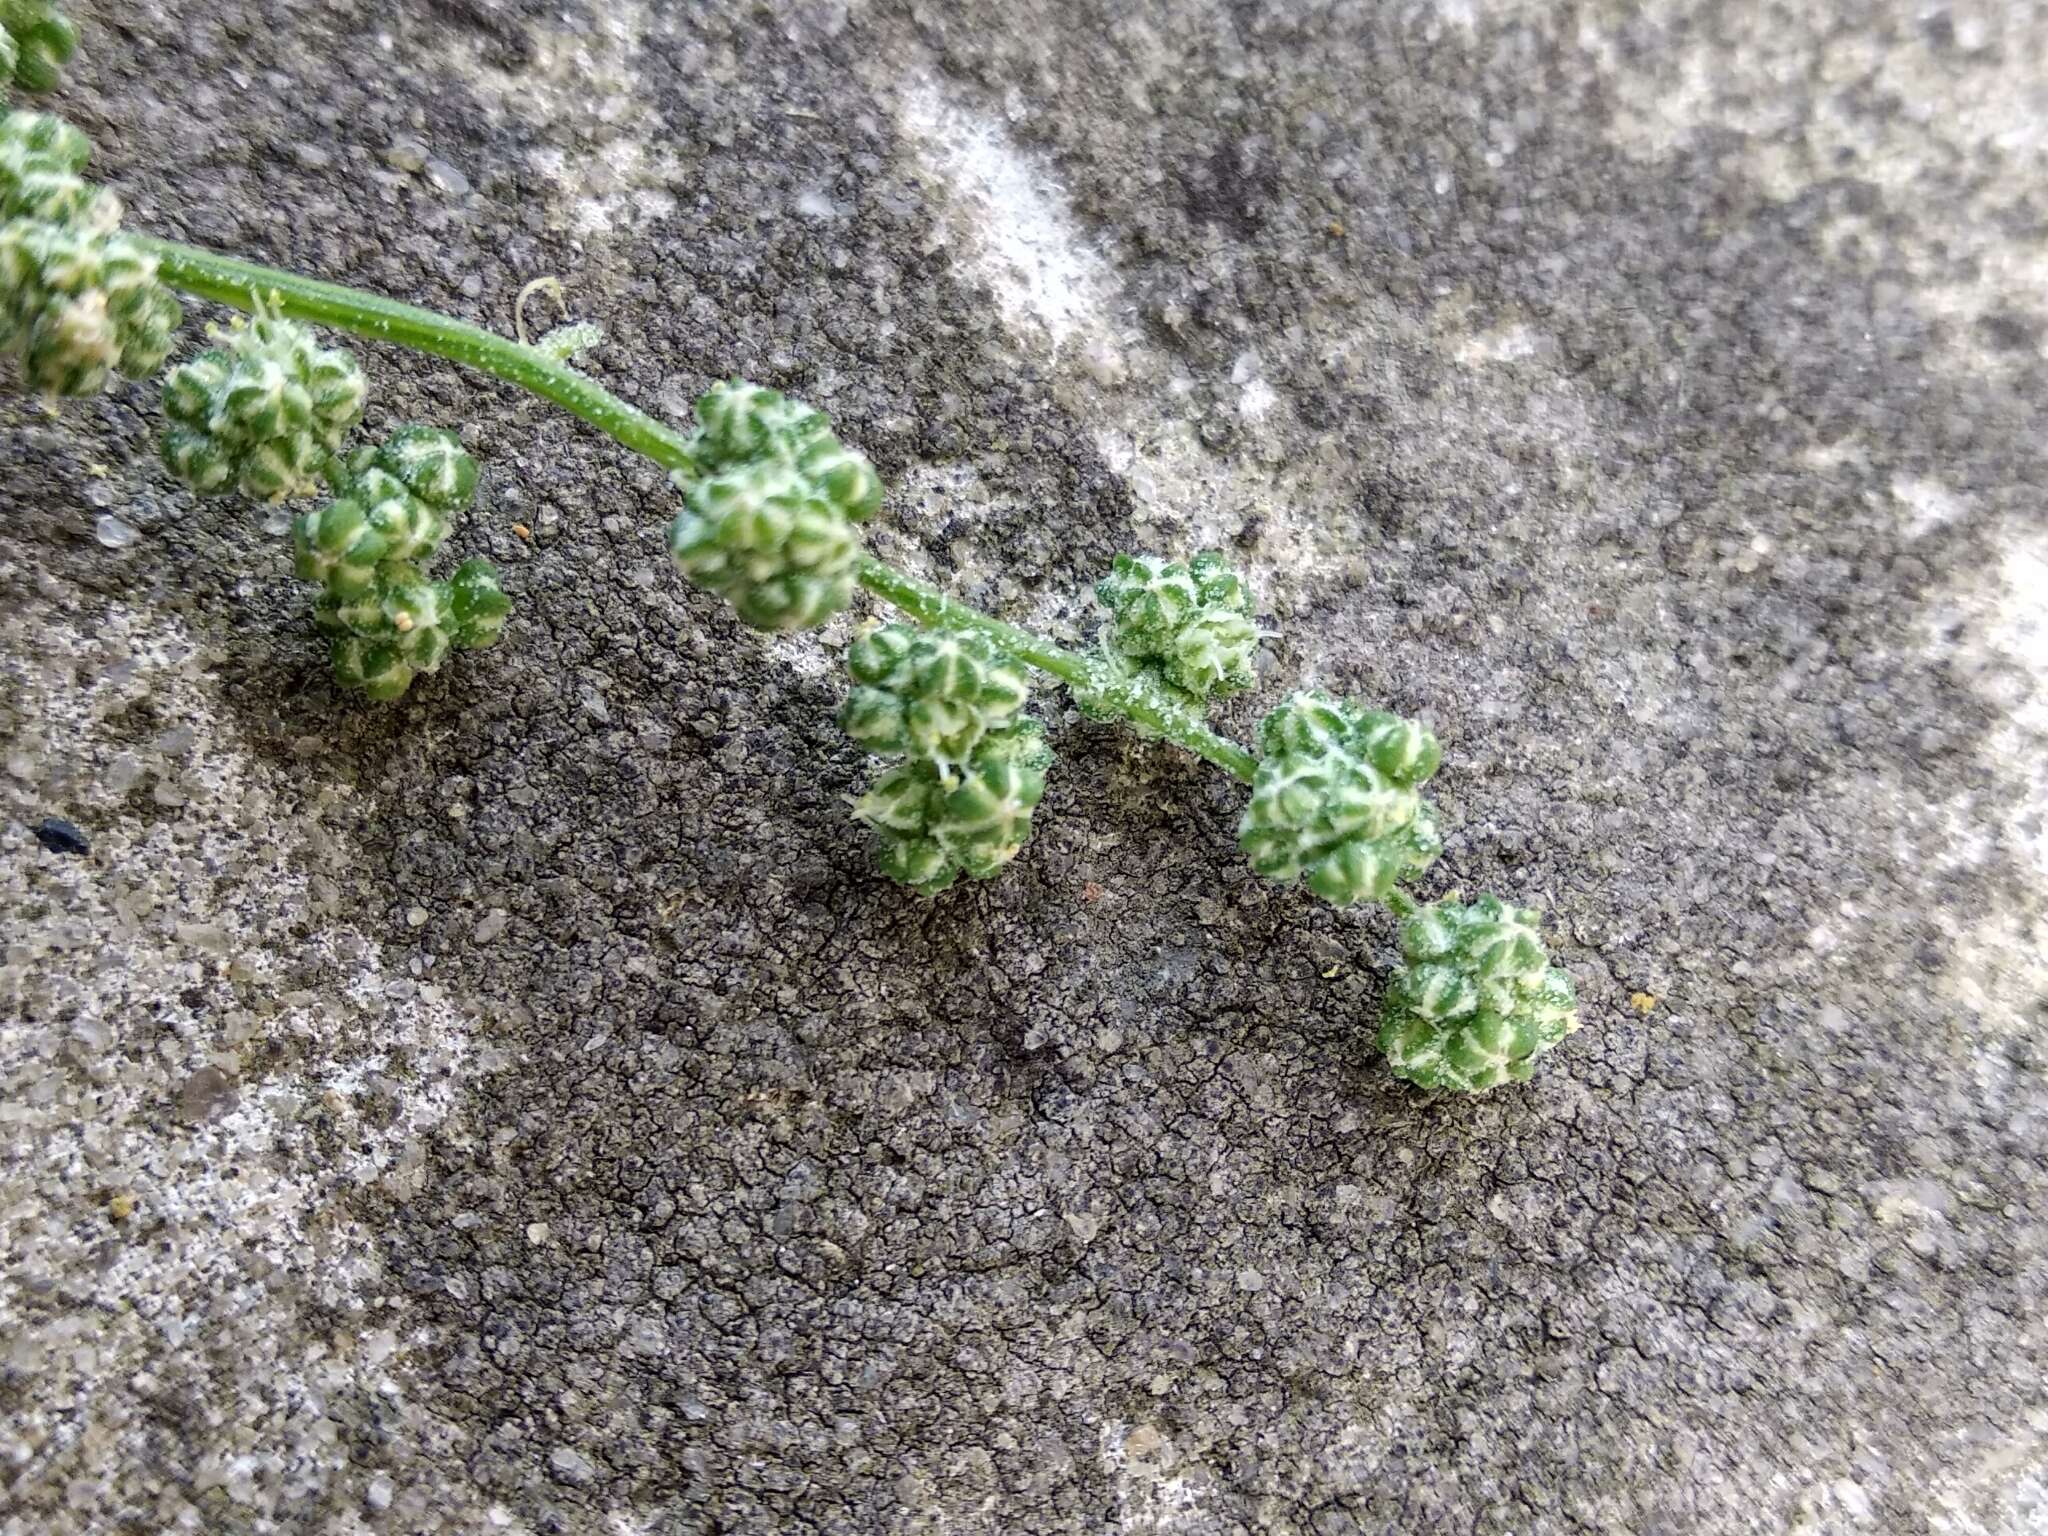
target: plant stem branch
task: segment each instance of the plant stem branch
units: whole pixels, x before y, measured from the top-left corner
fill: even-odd
[[[431,311],[190,246],[139,235],[132,237],[157,258],[162,281],[188,294],[252,313],[259,308],[444,358],[515,384],[553,402],[666,469],[697,472],[686,436],[623,401],[571,366],[531,346]],[[973,631],[1016,659],[1089,693],[1091,702],[1109,706],[1142,730],[1169,739],[1249,783],[1257,761],[1247,749],[1210,729],[1199,714],[1146,679],[1112,675],[1091,658],[959,602],[936,588],[867,555],[857,576],[864,587],[930,627]]]
[[[963,630],[981,635],[999,650],[1088,694],[1091,703],[1106,703],[1143,730],[1175,742],[1249,784],[1254,775],[1257,760],[1247,749],[1211,730],[1197,711],[1170,696],[1146,678],[1114,675],[1088,655],[1064,647],[955,600],[937,588],[869,556],[865,557],[857,576],[863,586],[931,628]]]

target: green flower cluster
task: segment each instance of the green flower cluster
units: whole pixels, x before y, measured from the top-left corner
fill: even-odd
[[[908,759],[888,772],[855,804],[854,815],[880,833],[879,863],[885,875],[934,896],[962,875],[988,879],[1016,856],[1027,839],[1052,758],[1037,721],[1017,717],[1030,692],[1024,669],[976,635],[890,624],[861,635],[847,653],[854,684],[839,719],[851,737],[875,753]]]
[[[862,552],[855,526],[880,508],[881,481],[865,457],[837,441],[824,414],[769,389],[735,380],[715,386],[695,404],[699,426],[690,443],[698,474],[683,477],[685,510],[672,523],[669,548],[677,565],[691,582],[727,597],[744,623],[764,630],[796,630],[820,625],[850,602]]]
[[[927,631],[899,623],[876,628],[859,637],[848,650],[847,665],[856,684],[839,713],[840,724],[853,739],[874,753],[927,759],[944,771],[956,770],[969,761],[980,742],[992,730],[1007,724],[1029,698],[1029,683],[1024,669],[996,652],[982,639],[965,633]]]
[[[1103,641],[1106,652],[1136,669],[1149,671],[1191,703],[1242,692],[1254,684],[1253,659],[1259,642],[1250,587],[1221,554],[1210,550],[1185,563],[1166,561],[1153,555],[1116,555],[1111,574],[1096,584],[1095,592],[1113,616]]]
[[[337,680],[384,702],[404,695],[416,675],[437,671],[451,649],[485,648],[497,639],[512,608],[488,560],[465,561],[446,581],[430,581],[421,571],[447,536],[450,516],[468,506],[476,486],[476,466],[451,433],[408,425],[377,448],[360,450],[343,469],[345,489],[336,498],[299,516],[294,528],[297,574],[324,588],[315,608],[318,623],[332,638],[331,658]]]
[[[1389,713],[1363,710],[1318,691],[1301,691],[1266,716],[1260,727],[1261,755],[1240,827],[1240,844],[1258,873],[1286,884],[1303,875],[1313,892],[1336,905],[1388,898],[1396,882],[1425,871],[1441,850],[1434,808],[1418,791],[1439,765],[1440,751],[1434,736],[1419,724]]]
[[[1015,858],[1030,835],[1032,814],[1041,799],[1053,757],[1037,721],[1025,717],[986,733],[957,773],[949,773],[929,759],[911,759],[888,772],[855,804],[855,815],[880,833],[879,866],[887,876],[932,897],[947,889],[962,872],[973,879],[990,879]]]
[[[277,501],[315,491],[348,434],[361,419],[368,394],[364,375],[349,351],[320,347],[309,327],[287,319],[261,315],[215,335],[220,343],[170,371],[163,384],[163,407],[169,422],[161,443],[162,461],[179,480],[202,495],[238,491],[255,499]]]
[[[1487,895],[1467,905],[1452,898],[1418,910],[1400,925],[1400,943],[1405,962],[1386,994],[1379,1043],[1396,1075],[1426,1088],[1470,1092],[1530,1079],[1534,1060],[1578,1027],[1575,991],[1568,973],[1550,963],[1537,928],[1537,914]]]
[[[59,84],[62,67],[70,62],[76,48],[76,31],[69,19],[49,0],[0,0],[0,94],[9,83],[29,92],[46,92]]]
[[[48,115],[16,112],[0,118],[0,325],[0,352],[17,357],[29,386],[47,395],[88,395],[100,392],[115,373],[138,379],[154,373],[168,354],[183,311],[158,278],[157,260],[118,231],[122,211],[117,198],[80,177],[91,147],[79,131]]]

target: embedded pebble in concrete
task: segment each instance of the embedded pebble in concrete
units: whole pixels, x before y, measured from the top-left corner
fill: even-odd
[[[1254,879],[1234,849],[1241,789],[1202,766],[1041,703],[1058,757],[1034,842],[1003,879],[924,904],[879,881],[845,806],[871,768],[832,724],[853,614],[813,638],[757,638],[665,566],[666,477],[513,393],[371,347],[372,421],[462,424],[485,481],[455,549],[498,561],[520,609],[507,637],[377,710],[336,692],[265,509],[185,497],[158,471],[148,388],[64,408],[0,397],[0,1183],[3,1536],[208,1532],[1915,1532],[2020,1536],[2048,1512],[2043,900],[2048,800],[2041,416],[2048,287],[2028,209],[2042,179],[2040,21],[1996,8],[1570,12],[1530,6],[505,4],[348,9],[267,1],[243,14],[165,3],[96,14],[62,93],[139,223],[510,328],[519,290],[546,275],[607,339],[586,364],[636,405],[672,419],[715,377],[752,376],[820,404],[891,482],[873,546],[966,599],[1079,638],[1113,552],[1222,546],[1254,572],[1271,641],[1232,732],[1302,681],[1424,717],[1442,737],[1446,856],[1428,884],[1541,905],[1587,1021],[1525,1088],[1446,1102],[1392,1083],[1369,1043],[1392,933]],[[80,828],[89,853],[46,847],[50,817]],[[147,535],[103,548],[101,515]]]

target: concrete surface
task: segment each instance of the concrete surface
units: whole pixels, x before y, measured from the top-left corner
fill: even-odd
[[[155,467],[147,390],[64,410],[1,404],[0,1533],[921,1532],[2023,1533],[2048,1529],[2042,910],[2048,639],[2043,330],[2048,314],[2048,17],[2038,5],[1079,3],[90,2],[81,65],[62,95],[142,224],[506,325],[520,285],[548,272],[611,337],[590,366],[646,408],[677,416],[712,377],[743,372],[826,406],[892,481],[876,545],[1002,612],[1085,634],[1088,584],[1120,547],[1237,549],[1267,594],[1270,680],[1233,729],[1300,678],[1428,716],[1444,738],[1447,854],[1429,889],[1491,889],[1545,905],[1588,1023],[1526,1090],[1440,1103],[1388,1081],[1366,1039],[1390,932],[1255,881],[1233,850],[1234,785],[1041,701],[1061,759],[1036,841],[1007,880],[923,905],[878,881],[844,805],[867,769],[834,728],[837,643],[752,637],[665,567],[662,477],[512,392],[369,348],[377,422],[470,419],[486,493],[457,544],[503,562],[521,610],[509,642],[378,710],[333,691],[266,511],[187,499]],[[50,814],[78,823],[90,854],[46,852],[29,829]]]

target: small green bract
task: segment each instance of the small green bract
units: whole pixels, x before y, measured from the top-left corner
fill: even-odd
[[[219,344],[171,370],[164,380],[163,407],[169,422],[160,444],[164,463],[179,480],[204,495],[238,491],[253,498],[272,501],[307,494],[320,486],[322,473],[362,415],[368,390],[362,371],[346,350],[321,348],[309,328],[290,320],[263,316],[216,334]]]
[[[1025,718],[986,734],[957,774],[949,776],[930,760],[911,760],[885,774],[855,805],[855,816],[877,830],[882,840],[877,859],[885,875],[930,897],[944,891],[963,873],[974,879],[990,879],[1017,855],[1030,835],[1032,814],[1041,799],[1052,756],[1037,721]]]
[[[1149,555],[1117,555],[1110,575],[1096,584],[1097,595],[1113,615],[1104,648],[1135,666],[1152,669],[1167,684],[1195,701],[1234,694],[1253,686],[1253,659],[1259,642],[1250,588],[1221,553],[1210,551],[1185,564]]]
[[[846,733],[873,753],[929,759],[944,775],[958,771],[990,730],[1007,724],[1028,699],[1029,683],[1023,668],[998,654],[981,638],[961,633],[924,631],[906,624],[889,624],[865,633],[849,648],[847,664],[855,683],[839,715]]]
[[[669,548],[677,565],[693,583],[727,597],[743,622],[766,631],[813,628],[844,608],[851,598],[862,549],[855,527],[880,507],[881,485],[869,461],[834,438],[824,415],[768,389],[733,380],[716,386],[696,403],[700,427],[690,443],[700,474],[685,478],[684,511],[672,523]]]
[[[1387,990],[1378,1041],[1396,1074],[1425,1088],[1475,1092],[1531,1077],[1533,1061],[1578,1027],[1575,992],[1569,974],[1550,964],[1537,928],[1537,914],[1487,895],[1467,905],[1450,898],[1416,912],[1400,925],[1400,944],[1406,964]]]
[[[1387,899],[1397,882],[1425,871],[1441,850],[1434,809],[1417,791],[1437,768],[1441,754],[1433,734],[1418,724],[1392,714],[1361,709],[1318,691],[1301,691],[1266,716],[1260,728],[1261,756],[1240,828],[1240,843],[1257,873],[1286,884],[1303,875],[1316,894],[1336,905]]]

